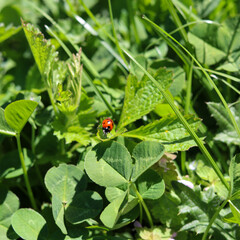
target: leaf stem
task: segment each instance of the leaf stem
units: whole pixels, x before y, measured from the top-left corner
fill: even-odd
[[[151,228],[153,227],[153,223],[151,215],[147,207],[147,206],[144,201],[141,195],[138,191],[134,183],[132,185],[137,196],[140,202],[140,203],[143,207],[147,216],[149,223],[149,224]]]
[[[211,227],[217,217],[219,213],[227,203],[228,201],[228,199],[226,199],[217,210],[214,214],[209,223],[206,229],[202,238],[202,240],[206,240],[206,238]]]
[[[33,195],[31,187],[28,176],[24,160],[24,158],[21,145],[20,137],[20,133],[17,133],[16,135],[18,151],[20,159],[23,172],[25,182],[29,198],[32,205],[33,209],[37,210],[37,206]]]

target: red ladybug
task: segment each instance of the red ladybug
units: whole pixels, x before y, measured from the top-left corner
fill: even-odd
[[[113,129],[114,123],[112,119],[111,118],[107,118],[103,120],[102,125],[102,129],[104,134],[106,135]]]

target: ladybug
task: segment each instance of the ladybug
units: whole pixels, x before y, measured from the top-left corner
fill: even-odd
[[[112,119],[111,118],[107,118],[103,120],[102,125],[102,129],[104,134],[106,135],[113,129],[114,123]]]

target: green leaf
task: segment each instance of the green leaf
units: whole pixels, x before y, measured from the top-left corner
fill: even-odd
[[[125,192],[117,198],[108,205],[103,211],[100,216],[100,218],[103,223],[106,227],[113,228],[120,216],[119,211],[122,204],[126,196],[126,193],[128,192]]]
[[[180,94],[181,92],[185,87],[185,80],[186,78],[184,69],[180,67],[177,63],[173,61],[168,59],[163,59],[165,60],[156,60],[151,63],[150,68],[156,69],[162,68],[164,67],[168,69],[168,71],[172,71],[173,75],[173,81],[170,87],[169,86],[169,90],[173,96],[176,96]],[[167,104],[168,107],[171,108],[171,107]]]
[[[231,161],[229,170],[230,182],[231,199],[238,198],[240,197],[240,154],[238,154],[232,158]]]
[[[51,42],[46,40],[41,32],[36,28],[33,25],[25,23],[26,22],[22,21],[22,26],[29,44],[35,60],[37,64],[39,70],[41,74],[42,75],[46,74],[49,70],[49,66],[54,59],[55,57],[56,59],[57,54],[54,47],[51,43]]]
[[[14,213],[15,212],[16,212],[20,205],[18,197],[12,192],[7,190],[5,187],[1,186],[0,187],[0,231],[1,240],[5,240],[9,239],[8,236],[9,226],[10,228],[11,222],[11,218]]]
[[[199,176],[201,178],[204,180],[209,181],[210,184],[217,193],[218,195],[219,196],[223,198],[227,198],[228,194],[228,192],[226,188],[222,183],[213,169],[209,166],[205,164],[204,163],[203,161],[199,160],[197,163],[197,167],[196,172]]]
[[[25,125],[31,115],[37,106],[38,104],[37,102],[29,100],[20,100],[9,104],[5,109],[4,114],[6,121],[10,127],[16,131],[18,133],[20,133],[22,129]]]
[[[16,136],[16,133],[7,123],[4,116],[4,111],[1,107],[0,109],[0,134],[2,134],[12,136]]]
[[[8,178],[13,178],[19,176],[21,176],[23,173],[21,163],[19,160],[19,154],[17,150],[15,150],[5,154],[0,157],[0,179],[3,178],[10,179]],[[24,148],[23,151],[24,159],[26,170],[28,170],[33,164],[31,160],[32,158],[33,160],[33,156],[31,152]]]
[[[133,172],[131,178],[132,181],[135,182],[139,176],[155,163],[163,156],[164,152],[164,146],[157,142],[151,142],[145,141],[138,144],[137,144],[133,150],[133,154],[132,155],[135,160],[135,163],[133,168]]]
[[[57,195],[53,195],[52,200],[52,209],[53,217],[57,226],[60,228],[63,234],[67,234],[67,230],[65,225],[64,218],[65,206],[66,204],[62,202],[60,198],[59,199]]]
[[[4,41],[17,33],[21,30],[21,29],[20,25],[19,27],[15,27],[11,25],[10,25],[6,27],[5,27],[3,23],[0,23],[0,43]]]
[[[155,87],[151,80],[145,75],[143,77],[140,81],[133,75],[129,75],[125,91],[125,97],[124,104],[120,119],[118,126],[119,129],[123,128],[123,127],[145,115],[154,109],[156,105],[163,101],[163,97],[159,89]],[[149,71],[156,79],[161,85],[165,91],[170,85],[172,81],[172,72],[168,71],[164,68],[160,68],[157,72]]]
[[[85,169],[88,175],[93,181],[102,186],[108,187],[121,185],[129,181],[132,169],[132,160],[130,155],[128,151],[124,146],[119,143],[112,141],[103,142],[98,144],[91,149],[87,154],[85,158]]]
[[[227,112],[225,108],[221,105],[223,104],[210,102],[209,101],[208,106],[210,111],[217,122],[219,126],[220,133],[217,134],[214,139],[218,141],[224,142],[228,144],[233,144],[238,145],[240,144],[240,140],[238,135]],[[236,119],[238,126],[240,126],[240,105],[239,103],[232,107],[230,109],[235,119]]]
[[[102,198],[97,192],[91,191],[85,191],[83,192],[75,195],[72,201],[67,207],[65,212],[65,216],[68,221],[73,224],[77,224],[89,218],[93,218],[97,216],[100,212],[102,208],[103,205]]]
[[[157,173],[151,169],[149,169],[145,172],[137,179],[136,184],[138,188],[138,190],[141,195],[143,199],[150,199],[152,200],[160,198],[163,194],[165,190],[165,185],[163,180],[158,173]]]
[[[85,190],[87,182],[86,176],[84,174],[79,168],[73,165],[61,164],[56,168],[57,167],[52,167],[47,173],[45,177],[45,184],[50,193],[60,199],[63,204],[67,204],[71,202],[72,199],[75,194],[84,190]]]
[[[145,126],[141,126],[140,128],[127,132],[123,133],[122,135],[127,137],[138,138],[142,140],[151,141],[157,141],[164,145],[166,152],[185,151],[192,147],[197,145],[190,135],[189,133],[176,116],[177,115],[168,115],[170,116],[165,116],[159,120],[157,120]],[[184,117],[195,132],[200,125],[200,119],[196,118],[192,115],[188,115]]]
[[[226,57],[226,53],[222,51],[214,46],[205,41],[205,39],[202,39],[195,35],[189,32],[188,35],[189,42],[195,47],[196,54],[197,58],[200,63],[205,64],[209,66],[217,63]]]
[[[225,221],[238,224],[240,227],[240,211],[237,207],[237,206],[232,203],[234,202],[229,201],[230,208],[233,216],[231,217],[224,218]]]
[[[12,219],[12,225],[14,229],[14,230],[21,238],[29,240],[47,240],[47,227],[45,219],[38,213],[35,211],[31,209],[23,209],[23,208],[18,210],[13,214]]]

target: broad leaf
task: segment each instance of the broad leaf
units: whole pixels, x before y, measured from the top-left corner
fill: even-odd
[[[144,75],[142,79],[138,79],[133,75],[129,75],[125,91],[125,97],[124,104],[119,123],[118,128],[120,129],[132,122],[140,118],[148,113],[154,109],[156,105],[163,101],[163,97],[161,93],[147,76]],[[161,85],[165,91],[170,85],[172,81],[172,72],[168,71],[164,68],[160,68],[157,72],[150,71],[152,74]]]
[[[233,199],[237,197],[239,198],[240,194],[240,154],[237,154],[236,156],[232,158],[230,165],[229,171],[231,192],[231,198]]]
[[[143,173],[155,163],[163,156],[164,152],[164,146],[157,142],[151,142],[145,141],[135,145],[137,146],[133,149],[133,153],[132,155],[135,160],[135,163],[133,168],[133,172],[131,178],[132,181],[135,182],[139,176]]]
[[[163,194],[165,190],[165,185],[163,180],[158,173],[157,173],[151,169],[150,169],[145,172],[137,179],[136,184],[138,188],[138,190],[141,195],[143,199],[150,199],[152,200],[160,198]]]
[[[8,238],[9,240],[8,235],[9,228],[11,224],[11,218],[14,213],[15,212],[16,212],[20,205],[18,197],[12,192],[7,190],[7,189],[2,186],[0,186],[0,230],[0,235],[2,240],[7,240]]]
[[[31,209],[24,209],[22,208],[15,212],[12,217],[12,225],[14,229],[14,230],[21,238],[31,240],[47,240],[47,227],[45,219],[38,213],[35,211]]]
[[[36,28],[33,25],[25,23],[26,22],[22,21],[22,26],[29,44],[35,60],[37,64],[39,70],[41,74],[42,75],[46,74],[49,70],[48,67],[57,55],[57,54],[54,47],[51,43],[51,42],[45,39],[43,34]]]
[[[87,154],[85,158],[85,169],[88,175],[93,181],[102,186],[108,187],[121,185],[129,181],[132,170],[132,160],[130,155],[127,149],[122,145],[116,142],[112,141],[104,142],[98,144],[91,149]]]
[[[142,140],[151,141],[157,141],[164,145],[166,152],[185,151],[191,147],[196,146],[195,142],[189,134],[189,133],[181,123],[178,118],[174,115],[170,115],[164,117],[149,124],[145,126],[141,126],[140,128],[124,133],[123,132],[123,136],[135,138],[138,138]],[[196,118],[192,115],[188,115],[184,117],[188,122],[194,131],[196,131],[200,125],[200,119]]]
[[[12,136],[16,136],[16,133],[7,123],[4,116],[4,111],[1,107],[0,109],[0,134],[2,134]]]
[[[85,190],[87,182],[86,177],[82,171],[77,167],[73,165],[62,164],[58,166],[60,167],[53,167],[49,170],[48,171],[45,177],[45,184],[50,193],[54,196],[58,197],[61,201],[64,204],[68,204],[72,199],[75,194],[84,190]]]
[[[10,127],[16,131],[18,133],[20,133],[22,129],[25,125],[31,115],[37,106],[38,104],[37,102],[29,100],[20,100],[10,103],[5,109],[4,114],[6,121]]]
[[[126,193],[128,192],[124,192],[124,193],[109,204],[103,211],[100,216],[100,218],[104,225],[110,228],[113,228],[120,216],[119,211],[122,204],[126,196]]]
[[[97,216],[100,212],[102,208],[103,203],[102,202],[102,198],[97,192],[89,191],[85,191],[75,195],[72,201],[67,207],[65,213],[66,219],[73,224],[76,224],[81,222],[89,218],[93,218]]]
[[[195,48],[197,58],[201,63],[209,65],[212,65],[217,63],[223,59],[227,56],[227,49],[230,42],[229,34],[227,33],[226,29],[225,29],[220,26],[212,24],[202,23],[204,24],[198,24],[193,28],[191,34],[189,31],[188,36],[190,42]],[[224,35],[224,37],[221,36]]]

